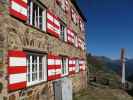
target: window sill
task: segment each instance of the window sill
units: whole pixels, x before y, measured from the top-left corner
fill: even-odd
[[[42,30],[34,26],[27,23],[24,24],[28,26],[31,28],[36,29],[36,30],[41,32],[46,33],[46,31],[44,30]]]
[[[45,80],[36,82],[27,83],[27,87],[30,87],[43,83],[48,81],[43,81]]]

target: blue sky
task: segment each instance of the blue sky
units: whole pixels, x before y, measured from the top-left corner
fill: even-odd
[[[126,50],[126,54],[128,58],[133,58],[133,0],[77,0],[77,2],[82,11],[86,17],[87,18],[86,31],[87,37],[86,35],[87,51],[93,54],[94,55],[102,56],[106,56],[114,59],[118,59],[120,55],[120,50],[121,48],[125,48]]]

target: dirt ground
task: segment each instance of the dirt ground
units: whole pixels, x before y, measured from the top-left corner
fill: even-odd
[[[115,89],[105,88],[97,87],[89,86],[89,88],[85,90],[82,91],[74,96],[74,100],[133,100],[133,97],[132,97],[129,95],[124,91],[119,89]]]

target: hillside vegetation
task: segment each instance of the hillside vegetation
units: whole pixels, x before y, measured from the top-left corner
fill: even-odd
[[[88,74],[88,88],[85,90],[83,90],[74,96],[74,100],[133,100],[132,96],[131,96],[125,91],[121,89],[121,85],[120,81],[121,79],[117,72],[116,72],[111,68],[108,67],[115,65],[113,64],[115,63],[111,63],[111,60],[105,57],[103,57],[91,56],[89,53],[87,56],[87,66],[89,67]]]

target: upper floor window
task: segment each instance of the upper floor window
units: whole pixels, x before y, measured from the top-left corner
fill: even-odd
[[[76,13],[77,12],[73,10],[75,9],[71,8],[71,16],[73,22],[75,22],[73,23],[77,25],[78,23],[78,17]]]
[[[74,38],[74,43],[77,48],[78,46],[78,38],[76,34]]]
[[[28,5],[28,23],[31,25],[44,31],[46,31],[46,10],[39,2],[35,1],[29,0]]]
[[[81,19],[79,22],[80,29],[83,33],[85,31],[85,27],[83,21]]]
[[[46,55],[39,54],[33,53],[28,53],[27,60],[27,67],[28,65],[27,76],[28,86],[33,85],[39,83],[43,81],[46,81],[47,79],[47,69],[46,65],[47,67],[46,60]]]
[[[66,41],[67,41],[67,37],[66,26],[62,23],[60,23],[60,36],[61,40]]]
[[[69,8],[69,4],[68,0],[56,0],[56,3],[64,10],[62,11],[68,12]]]

